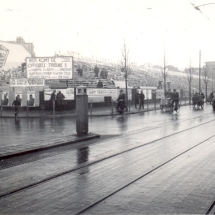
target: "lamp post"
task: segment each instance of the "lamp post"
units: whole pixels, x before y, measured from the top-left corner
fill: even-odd
[[[201,92],[201,51],[199,51],[199,92]]]

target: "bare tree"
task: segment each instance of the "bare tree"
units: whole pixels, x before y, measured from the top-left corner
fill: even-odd
[[[191,62],[190,63],[190,67],[186,70],[188,83],[189,91],[189,104],[191,104],[191,96],[192,90],[191,92],[192,86],[193,77],[192,73]]]
[[[203,71],[203,80],[205,84],[205,96],[207,100],[207,92],[209,80],[209,70],[205,67],[207,66],[204,66]]]
[[[164,95],[166,98],[166,81],[168,76],[167,69],[166,56],[164,51],[163,65],[163,69],[162,67],[161,71],[164,82],[163,86],[164,84]]]
[[[122,55],[122,59],[121,63],[122,67],[122,72],[124,72],[125,81],[126,93],[126,105],[128,108],[128,75],[131,73],[132,69],[132,65],[133,65],[130,60],[129,55],[129,50],[126,45],[125,40],[124,43],[123,47],[121,51]]]

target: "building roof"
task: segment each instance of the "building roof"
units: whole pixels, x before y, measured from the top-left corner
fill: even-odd
[[[8,56],[5,65],[4,64],[3,69],[10,69],[14,67],[21,66],[22,63],[25,62],[26,57],[31,57],[31,54],[20,44],[12,43],[8,42],[0,41],[0,45],[4,47],[9,50]]]

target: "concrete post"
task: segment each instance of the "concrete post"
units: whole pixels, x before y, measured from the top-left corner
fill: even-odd
[[[29,116],[29,111],[28,100],[27,101],[27,116]]]
[[[52,103],[53,111],[53,115],[55,115],[55,100],[53,100]]]
[[[87,88],[84,86],[80,86],[76,88],[76,129],[77,135],[83,135],[88,133],[88,101]]]

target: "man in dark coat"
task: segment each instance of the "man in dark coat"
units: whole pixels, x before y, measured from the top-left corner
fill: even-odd
[[[99,71],[99,67],[98,69],[97,64],[94,69],[95,77],[98,77]]]
[[[21,102],[20,95],[17,95],[15,100],[13,101],[12,106],[15,106],[15,119],[18,115],[19,113],[19,107],[21,106]]]
[[[100,79],[97,84],[97,88],[103,88],[103,84]]]
[[[141,89],[141,93],[139,95],[139,109],[141,109],[141,106],[144,110],[144,102],[145,96],[142,90]]]

